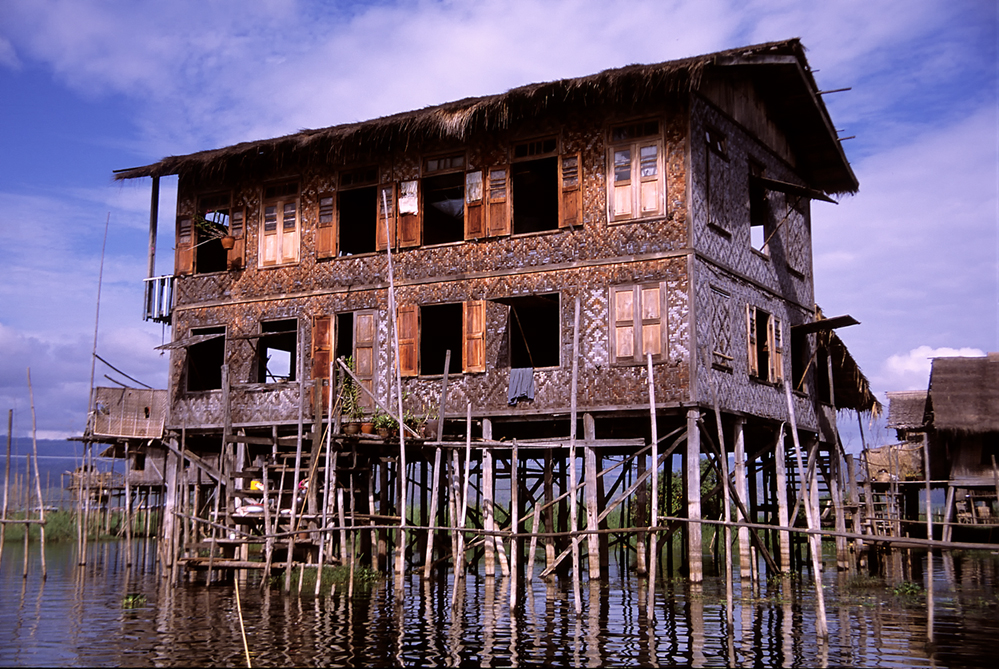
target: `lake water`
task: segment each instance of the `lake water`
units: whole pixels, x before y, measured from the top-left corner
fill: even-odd
[[[993,666],[999,637],[999,556],[986,551],[934,559],[933,642],[929,642],[926,593],[894,594],[892,588],[829,571],[824,578],[829,640],[821,644],[815,633],[815,599],[810,577],[763,582],[755,592],[736,583],[731,626],[727,623],[724,580],[709,576],[700,588],[679,580],[662,581],[657,592],[654,624],[647,624],[645,580],[614,571],[605,584],[581,584],[582,614],[575,615],[571,586],[535,579],[511,615],[508,580],[469,575],[453,609],[451,585],[406,577],[400,596],[391,578],[354,594],[352,603],[339,590],[332,596],[296,595],[243,583],[238,593],[252,666],[379,666],[392,665],[581,666],[634,665],[757,666]],[[76,566],[75,545],[50,546],[47,552],[48,580],[41,581],[37,545],[29,553],[29,576],[22,579],[22,545],[7,543],[0,567],[0,666],[247,666],[235,593],[232,584],[167,586],[154,574],[154,544],[137,541],[133,567],[124,567],[124,543],[92,543],[86,567]],[[922,580],[926,554],[914,555],[913,580]]]

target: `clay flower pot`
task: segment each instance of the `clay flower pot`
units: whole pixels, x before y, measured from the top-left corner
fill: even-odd
[[[235,242],[235,238],[231,235],[227,235],[220,238],[220,242],[223,249],[227,250],[231,250],[234,246]]]

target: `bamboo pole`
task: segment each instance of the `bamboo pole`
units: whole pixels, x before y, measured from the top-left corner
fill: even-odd
[[[437,524],[436,519],[439,501],[438,497],[439,491],[441,448],[438,444],[435,450],[434,464],[431,475],[431,499],[428,520],[429,524]],[[443,438],[444,416],[446,402],[451,350],[447,349],[445,355],[445,360],[441,391],[438,407],[438,427],[436,440],[439,444]],[[430,579],[432,574],[434,539],[434,533],[428,530],[427,535],[424,569],[424,579]]]
[[[658,500],[659,496],[658,483],[659,460],[658,455],[658,432],[655,396],[654,375],[651,353],[647,353],[647,383],[649,396],[650,418],[650,437],[652,452],[652,469],[651,473],[652,483],[652,497],[650,527],[658,526]],[[658,549],[656,532],[650,532],[649,537],[650,552],[647,566],[649,577],[648,599],[646,606],[647,621],[651,624],[655,616],[656,573]]]
[[[34,470],[36,489],[39,507],[39,520],[42,580],[47,580],[47,575],[46,559],[45,514],[44,502],[40,482],[40,476],[38,466],[38,458],[36,416],[33,395],[33,390],[29,367],[27,370],[27,379],[29,390],[32,420],[32,447],[34,459]],[[24,531],[28,531],[27,525]]]
[[[787,498],[787,480],[786,457],[784,442],[785,424],[781,422],[774,448],[775,477],[774,481],[778,511],[778,526],[789,526],[789,518]],[[780,555],[780,570],[784,573],[790,573],[790,535],[783,531],[778,531],[777,535]]]
[[[129,447],[130,443],[128,439],[125,442],[125,470],[124,474],[125,496],[125,525],[126,547],[126,566],[131,566],[133,557],[132,554],[132,523],[131,506],[130,467],[129,461],[130,451]]]
[[[299,356],[298,384],[299,396],[299,408],[297,426],[295,464],[291,496],[290,521],[290,526],[293,531],[297,529],[298,493],[298,489],[301,473],[301,465],[305,395],[304,368],[304,356]],[[291,576],[295,544],[295,536],[294,531],[288,539],[287,557],[285,573],[284,592],[289,592],[291,585]],[[301,340],[297,349],[301,351]]]
[[[927,571],[926,586],[927,608],[927,640],[932,643],[934,639],[934,563],[934,558],[932,548],[927,553]],[[932,506],[931,497],[930,468],[928,441],[925,437],[923,441],[925,480],[925,506],[927,539],[932,540],[933,536]],[[996,479],[997,498],[999,498],[999,473],[995,473]],[[996,462],[994,454],[992,460],[993,471],[996,472]]]
[[[4,544],[8,505],[10,469],[12,438],[12,431],[13,409],[8,409],[8,424],[6,454],[2,515],[0,515],[0,547],[0,562],[2,562],[3,548]]]
[[[519,515],[519,495],[520,489],[518,447],[516,438],[512,442],[510,470],[511,492],[511,531],[509,563],[510,567],[510,607],[512,615],[517,603],[518,574],[521,545],[518,537],[520,532],[519,524],[520,520]]]
[[[577,615],[581,613],[581,599],[579,577],[579,539],[576,533],[578,529],[576,492],[577,486],[576,453],[577,417],[578,367],[580,316],[581,301],[577,295],[575,301],[571,384],[571,411],[569,461],[570,471],[570,489],[572,493],[569,506],[570,516],[572,560],[572,579],[574,610]]]
[[[329,389],[327,413],[328,419],[326,431],[325,447],[326,447],[321,522],[324,527],[328,524],[328,516],[330,496],[331,466],[331,440],[333,428],[333,418],[334,374],[333,359],[331,355],[328,374]],[[319,558],[314,595],[319,597],[326,552],[328,543],[326,533],[320,533],[320,539]],[[321,425],[321,419],[318,424]]]
[[[745,435],[744,431],[745,419],[737,416],[734,423],[734,444],[736,497],[741,499],[745,505],[748,498],[747,466],[745,448]],[[748,528],[739,527],[737,532],[738,538],[740,561],[740,579],[751,579],[755,570],[751,555],[750,533]]]
[[[723,495],[723,518],[726,523],[731,522],[731,514],[730,483],[728,464],[728,454],[725,442],[722,420],[718,401],[716,384],[711,384],[713,404],[720,454],[721,477],[725,481],[722,489]],[[731,529],[729,525],[725,525],[723,531],[725,550],[726,608],[726,621],[730,632],[734,625],[733,602],[733,568],[731,550],[732,546]]]
[[[817,534],[810,534],[809,539],[814,581],[816,592],[816,634],[823,639],[828,639],[828,629],[826,617],[822,579],[821,544],[821,537]],[[799,475],[804,474],[804,469],[798,436],[793,402],[789,382],[785,380],[785,392],[789,413],[790,425]],[[813,507],[812,495],[807,495],[804,501],[806,516],[806,521],[810,530],[820,529],[816,511]],[[814,471],[810,483],[811,488],[816,487]]]

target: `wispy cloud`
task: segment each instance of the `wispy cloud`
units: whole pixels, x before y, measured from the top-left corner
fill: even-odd
[[[982,350],[975,348],[962,348],[958,349],[946,347],[934,348],[923,345],[904,353],[891,355],[884,363],[874,378],[885,391],[917,390],[927,390],[933,358],[948,357],[980,357],[986,355]]]

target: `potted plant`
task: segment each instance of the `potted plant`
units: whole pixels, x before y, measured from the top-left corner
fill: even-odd
[[[379,410],[375,414],[373,420],[374,427],[378,436],[385,438],[389,437],[394,429],[397,429],[397,423],[395,419],[387,413]]]
[[[360,389],[354,379],[348,376],[344,381],[341,391],[341,398],[344,414],[348,420],[343,429],[344,433],[350,435],[356,434],[362,430],[362,421],[364,417],[364,410],[361,404]],[[344,362],[350,370],[354,371],[354,362],[353,357],[347,357]]]

